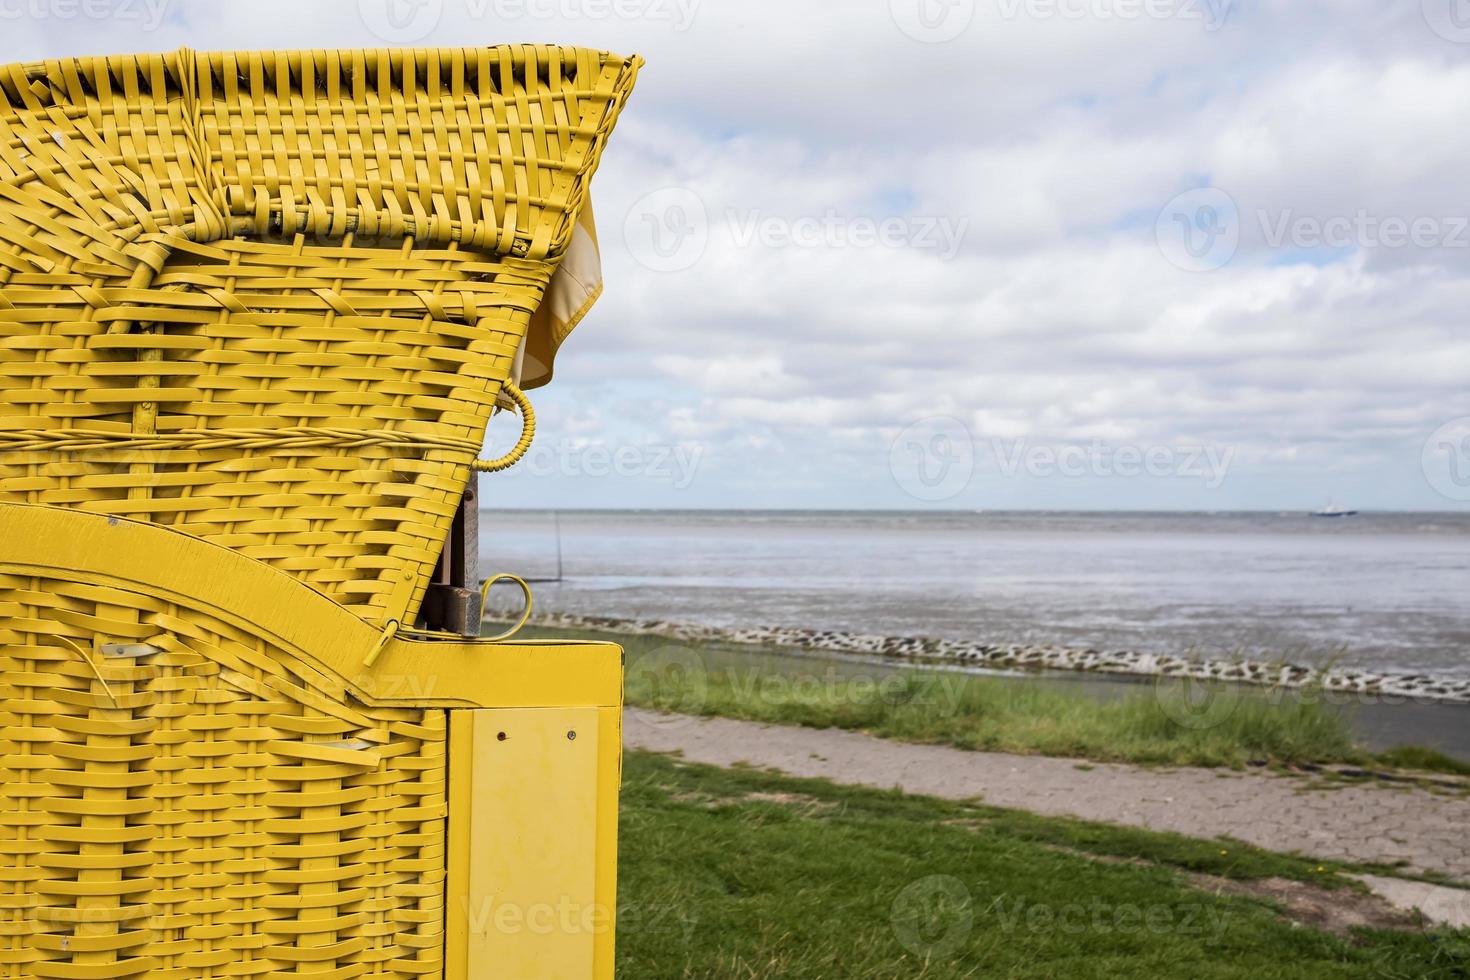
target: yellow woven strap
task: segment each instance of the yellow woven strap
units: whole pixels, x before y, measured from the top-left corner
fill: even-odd
[[[535,434],[535,415],[529,400],[525,394],[515,385],[507,381],[502,384],[502,391],[513,400],[521,415],[523,428],[520,438],[514,447],[504,455],[494,460],[475,460],[472,466],[478,472],[497,472],[508,468],[523,458],[529,449]]]
[[[267,428],[215,430],[191,429],[171,432],[140,434],[125,431],[107,432],[85,429],[31,429],[0,431],[0,451],[32,450],[66,452],[127,449],[140,450],[178,450],[201,451],[225,449],[266,450],[322,447],[353,448],[379,447],[418,450],[441,450],[472,455],[478,454],[479,446],[475,441],[447,436],[400,431],[312,427]]]
[[[449,436],[399,431],[298,426],[292,427],[216,430],[191,429],[171,432],[141,434],[125,431],[108,432],[75,428],[0,430],[0,451],[84,452],[101,450],[200,451],[231,449],[262,451],[310,448],[329,446],[346,449],[376,447],[424,451],[437,450],[475,456],[481,447],[474,441]],[[523,425],[520,437],[512,450],[494,460],[473,460],[473,469],[483,472],[496,472],[509,468],[525,456],[535,436],[535,415],[528,398],[520,389],[507,381],[502,388],[520,410]]]

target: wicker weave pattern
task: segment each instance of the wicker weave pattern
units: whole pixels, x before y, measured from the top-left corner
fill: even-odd
[[[376,238],[416,237],[423,242],[453,242],[495,253],[545,260],[564,251],[598,155],[636,73],[638,62],[582,49],[528,45],[470,50],[254,52],[79,59],[0,67],[0,174],[7,184],[8,234],[24,263],[42,267],[85,258],[88,270],[133,271],[138,257],[129,248],[149,235],[192,228],[196,240],[216,240],[237,232],[236,217],[256,235],[306,233],[333,238],[353,229]]]
[[[0,68],[0,499],[74,507],[171,525],[285,569],[373,622],[401,621],[417,607],[512,359],[568,240],[602,147],[639,63],[585,50],[527,46],[467,51],[198,54],[81,60]]]
[[[123,978],[437,976],[442,968],[446,717],[440,709],[370,709],[352,705],[334,678],[310,670],[247,631],[195,610],[117,587],[68,580],[0,575],[0,716],[6,785],[0,815],[0,977]]]

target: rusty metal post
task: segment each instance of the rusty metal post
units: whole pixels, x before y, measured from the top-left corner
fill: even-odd
[[[435,574],[434,580],[427,588],[421,610],[420,618],[424,626],[469,637],[479,636],[482,613],[479,589],[478,473],[472,472]]]

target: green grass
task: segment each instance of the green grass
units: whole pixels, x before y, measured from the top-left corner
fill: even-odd
[[[954,745],[962,748],[1148,764],[1240,767],[1251,765],[1346,764],[1418,769],[1459,774],[1470,773],[1470,767],[1429,749],[1402,749],[1379,756],[1353,743],[1350,716],[1311,693],[1165,680],[1120,687],[1126,693],[1105,699],[1047,679],[980,676],[929,670],[882,672],[863,666],[721,646],[675,643],[662,637],[589,633],[579,635],[619,642],[627,649],[627,703],[662,710],[815,727],[837,727],[905,741]]]
[[[777,776],[751,770],[710,768],[635,751],[626,756],[620,838],[619,976],[634,978],[886,980],[890,978],[1170,978],[1449,980],[1470,976],[1470,936],[1463,932],[1360,930],[1345,939],[1286,921],[1261,899],[1216,896],[1191,885],[1181,868],[1234,878],[1287,877],[1338,889],[1352,887],[1337,868],[1264,852],[1231,841],[1203,841]]]
[[[1434,750],[1420,747],[1406,746],[1392,749],[1378,754],[1375,759],[1385,765],[1406,769],[1430,770],[1466,776],[1470,776],[1470,764],[1448,757]]]

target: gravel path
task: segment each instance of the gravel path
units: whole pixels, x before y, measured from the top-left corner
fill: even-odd
[[[726,766],[742,761],[794,775],[954,799],[977,798],[990,805],[1182,833],[1194,837],[1228,836],[1268,849],[1332,859],[1399,864],[1410,871],[1442,873],[1470,885],[1470,799],[1381,784],[1306,789],[1306,780],[1268,773],[1196,769],[1165,770],[1117,764],[1090,764],[1076,760],[965,751],[947,747],[907,744],[851,732],[768,725],[720,718],[697,718],[631,709],[626,712],[625,743],[628,747],[683,754],[690,761]]]

